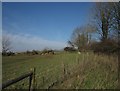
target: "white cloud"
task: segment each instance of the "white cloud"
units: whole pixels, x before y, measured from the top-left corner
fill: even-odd
[[[8,37],[11,38],[12,44],[11,42],[12,50],[15,51],[19,51],[34,50],[32,49],[39,50],[43,50],[45,48],[57,49],[61,49],[65,47],[66,45],[66,43],[64,42],[52,41],[44,39],[40,37],[33,36],[28,34],[12,34],[4,32],[3,34],[6,36],[10,36]]]

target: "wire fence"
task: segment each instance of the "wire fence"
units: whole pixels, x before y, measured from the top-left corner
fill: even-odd
[[[54,66],[56,65],[51,65],[49,68],[44,71],[40,72],[39,75],[36,73],[35,74],[35,69],[30,73],[25,74],[15,79],[14,79],[2,84],[2,89],[3,89],[15,83],[28,77],[29,77],[29,89],[30,91],[32,87],[32,89],[44,88],[49,89],[53,86],[58,83],[60,83],[65,80],[69,78],[71,76],[76,73],[76,72],[79,68],[79,66],[80,60],[84,60],[84,58],[85,60],[84,55],[82,59],[79,59],[79,55],[77,55],[75,60],[73,64],[61,63],[60,65]],[[37,70],[39,70],[38,68]],[[32,82],[33,80],[33,84]]]
[[[35,87],[35,68],[33,68],[32,71],[31,71],[20,76],[16,78],[15,78],[3,83],[2,85],[2,89],[4,89],[20,81],[26,79],[24,78],[29,78],[29,89],[28,87],[29,91],[33,91],[33,90]]]

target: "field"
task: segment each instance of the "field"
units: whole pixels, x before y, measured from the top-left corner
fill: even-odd
[[[15,78],[27,72],[32,68],[35,67],[36,69],[36,89],[47,89],[53,82],[57,81],[57,84],[54,85],[50,88],[57,89],[61,89],[59,88],[66,89],[102,89],[113,89],[117,88],[118,84],[118,60],[117,56],[115,56],[97,55],[91,52],[87,53],[82,53],[80,54],[76,53],[72,53],[60,52],[62,53],[57,53],[54,55],[24,55],[8,56],[1,58],[3,59],[2,63],[3,77],[3,82],[4,82],[10,79]],[[26,77],[26,79],[19,82],[10,86],[10,87],[7,88],[21,88],[28,89],[28,80]],[[65,74],[64,71],[63,71],[65,68]],[[62,78],[65,77],[65,79]]]

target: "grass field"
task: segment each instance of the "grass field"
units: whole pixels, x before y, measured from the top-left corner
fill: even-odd
[[[36,87],[37,89],[44,88],[48,88],[49,85],[53,82],[57,80],[60,81],[62,78],[64,74],[63,73],[63,64],[64,66],[67,71],[67,77],[64,81],[57,84],[52,87],[52,88],[75,89],[79,89],[83,88],[86,89],[93,88],[97,89],[101,88],[103,89],[108,88],[113,89],[117,88],[118,80],[118,68],[117,63],[118,59],[117,56],[111,56],[99,55],[99,56],[92,53],[83,53],[79,55],[80,54],[74,53],[57,53],[59,54],[42,56],[40,55],[31,55],[33,56],[27,55],[20,55],[4,57],[1,59],[3,59],[2,63],[3,69],[3,82],[4,82],[10,79],[15,78],[27,72],[32,68],[35,67],[36,69]],[[14,84],[7,88],[28,88],[28,79],[24,79],[26,80],[21,81],[16,84]]]

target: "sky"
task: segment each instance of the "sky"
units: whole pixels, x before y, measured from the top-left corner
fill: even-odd
[[[91,9],[93,7],[93,3],[87,2],[79,2],[74,3],[66,2],[61,2],[57,3],[53,2],[30,2],[21,2],[17,3],[13,2],[9,3],[6,2],[2,3],[2,27],[3,35],[9,36],[12,42],[11,41],[12,50],[15,51],[19,51],[34,50],[32,49],[39,50],[43,50],[44,48],[59,49],[63,49],[66,45],[67,47],[67,41],[70,40],[71,35],[74,29],[85,24],[89,21]]]

